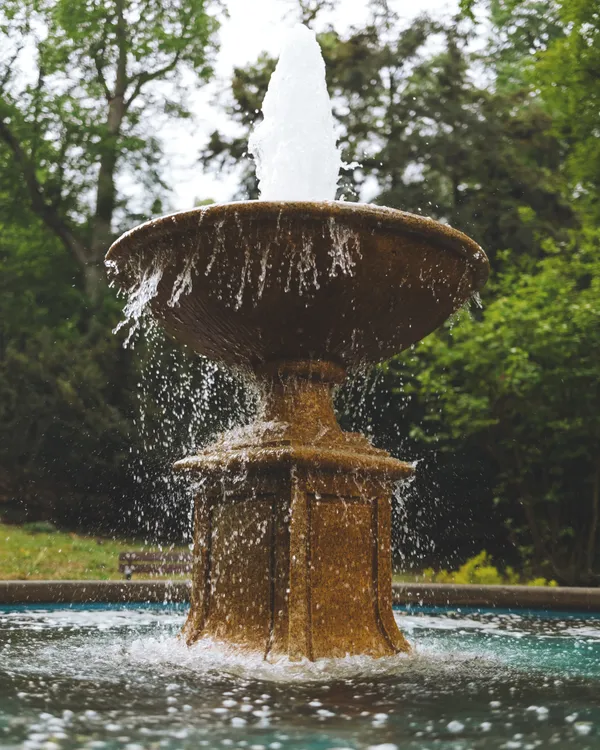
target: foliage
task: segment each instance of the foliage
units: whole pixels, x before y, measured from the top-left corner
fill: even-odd
[[[435,570],[431,568],[423,570],[423,580],[439,583],[493,585],[513,585],[522,584],[530,586],[558,586],[557,582],[553,580],[548,580],[542,577],[525,580],[508,565],[504,570],[500,570],[494,566],[491,556],[484,550],[461,565],[457,571]]]
[[[537,569],[567,583],[592,583],[600,572],[598,529],[600,514],[600,382],[600,262],[598,233],[589,231],[564,246],[546,245],[547,255],[531,273],[521,273],[517,267],[505,272],[495,283],[495,298],[479,316],[463,316],[448,334],[429,338],[420,346],[421,368],[417,376],[420,391],[431,403],[423,425],[414,429],[425,439],[434,439],[450,451],[457,440],[482,447],[496,465],[495,501],[506,506],[505,513],[513,538]]]
[[[594,220],[600,216],[600,91],[598,85],[600,74],[600,19],[597,0],[486,0],[478,4],[488,11],[492,26],[490,47],[498,73],[498,85],[504,88],[520,89],[539,104],[551,119],[553,136],[565,162],[565,174],[570,184],[570,200]],[[463,0],[461,6],[466,15],[472,17],[477,3],[473,0]]]
[[[127,471],[131,453],[141,451],[134,427],[140,360],[124,349],[112,330],[120,316],[120,305],[106,286],[103,257],[118,231],[160,209],[167,190],[160,171],[161,144],[158,131],[174,119],[187,118],[186,94],[210,78],[218,5],[207,0],[141,0],[112,0],[108,2],[8,0],[0,8],[0,33],[4,41],[0,51],[0,468],[11,472],[10,500],[47,515],[50,507],[63,522],[70,513],[72,524],[85,523],[107,528],[130,503],[135,489]]]
[[[22,204],[6,211],[0,209],[0,466],[9,470],[16,488],[11,495],[39,480],[47,489],[53,485],[66,506],[72,494],[64,488],[102,498],[117,486],[125,493],[127,485],[123,463],[128,452],[134,376],[130,354],[111,333],[111,323],[117,312],[117,304],[108,298],[93,319],[87,315],[85,296],[75,283],[71,258],[62,244],[46,233],[40,221]],[[110,516],[110,508],[104,503],[106,514]]]
[[[125,540],[118,541],[97,537],[89,537],[56,531],[51,528],[44,529],[42,524],[30,524],[20,527],[0,523],[0,579],[5,580],[17,579],[22,580],[99,580],[118,579],[124,577],[118,570],[118,557],[121,552],[142,551],[139,541]],[[159,550],[151,547],[143,547],[144,552]]]
[[[600,216],[600,88],[598,84],[600,77],[600,16],[597,0],[562,0],[559,4],[560,19],[565,33],[548,46],[540,55],[535,70],[534,84],[541,84],[543,97],[552,110],[555,130],[566,143],[568,148],[568,170],[576,199],[596,221]]]
[[[209,61],[217,22],[207,14],[207,0],[112,0],[100,3],[81,0],[5,0],[0,11],[0,30],[6,42],[0,55],[0,161],[19,200],[26,201],[48,229],[70,253],[84,280],[88,302],[97,303],[105,292],[103,257],[114,235],[117,210],[122,208],[120,219],[130,224],[132,213],[116,180],[127,171],[136,175],[136,182],[146,188],[140,207],[144,216],[165,188],[157,169],[161,146],[155,128],[170,118],[190,116],[177,92],[186,68],[196,73],[196,80],[206,79],[210,73]],[[166,96],[156,83],[169,80],[174,97]]]

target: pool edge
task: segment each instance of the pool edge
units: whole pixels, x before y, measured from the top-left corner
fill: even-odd
[[[532,609],[589,612],[600,612],[600,588],[582,587],[548,587],[508,585],[447,584],[420,583],[397,583],[392,585],[394,604],[426,606],[455,606],[512,609]]]
[[[413,604],[419,606],[461,606],[495,608],[540,609],[587,612],[600,612],[600,588],[587,588],[507,586],[499,585],[485,586],[469,584],[395,583],[393,587],[393,602],[397,605]],[[189,602],[190,581],[169,581],[127,580],[119,581],[29,581],[15,580],[11,581],[0,581],[0,605],[12,604],[166,602]]]
[[[0,581],[0,604],[12,604],[87,603],[166,602],[181,602],[189,600],[190,582],[185,580],[171,581],[167,580],[157,581],[135,580],[107,581],[92,580],[86,581],[60,580],[51,581]]]

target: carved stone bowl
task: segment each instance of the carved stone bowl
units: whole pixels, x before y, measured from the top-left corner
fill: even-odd
[[[344,368],[387,359],[431,333],[485,284],[489,269],[485,253],[474,241],[455,229],[420,216],[370,205],[336,202],[273,202],[249,201],[203,207],[152,220],[128,232],[113,244],[106,258],[110,277],[127,291],[142,283],[159,285],[149,305],[163,326],[177,339],[215,361],[258,368],[266,363],[294,360],[317,360],[334,362]]]

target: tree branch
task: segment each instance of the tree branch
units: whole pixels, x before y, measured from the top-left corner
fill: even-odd
[[[141,73],[131,78],[130,82],[136,81],[135,86],[131,94],[125,101],[125,109],[127,109],[139,95],[144,85],[153,80],[156,80],[174,69],[179,61],[180,57],[180,52],[178,51],[171,62],[164,66],[153,71]]]
[[[8,62],[7,62],[5,70],[0,81],[0,91],[4,90],[4,89],[8,82],[13,71],[13,66],[23,48],[23,44],[17,48],[15,52]]]
[[[310,26],[316,19],[323,10],[333,10],[336,4],[336,0],[308,0],[298,0],[298,9],[300,13],[300,22],[305,25]]]
[[[5,117],[0,117],[0,137],[10,149],[25,181],[31,202],[31,206],[34,212],[61,241],[66,248],[73,254],[78,263],[83,266],[87,265],[88,258],[85,245],[76,237],[66,223],[54,208],[46,202],[43,189],[36,176],[34,167],[21,145],[9,127]]]
[[[182,47],[176,51],[176,52],[171,62],[153,71],[143,72],[129,79],[128,84],[135,82],[134,88],[131,94],[125,101],[125,110],[127,111],[130,106],[140,94],[142,89],[145,84],[153,80],[160,78],[169,72],[175,69],[181,57]],[[189,28],[189,20],[183,26],[179,37],[184,38]]]
[[[104,68],[101,61],[100,55],[98,51],[92,51],[92,55],[96,69],[97,74],[97,78],[103,89],[106,98],[108,101],[111,97],[111,93],[104,75]]]

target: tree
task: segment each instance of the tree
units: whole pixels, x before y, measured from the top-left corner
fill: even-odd
[[[208,79],[217,21],[207,13],[210,0],[116,0],[85,2],[81,0],[6,0],[0,12],[0,31],[5,39],[0,58],[0,149],[12,159],[6,164],[13,185],[50,232],[68,250],[82,275],[86,294],[93,306],[99,303],[104,285],[103,257],[112,240],[118,210],[128,213],[124,192],[117,182],[129,168],[146,190],[142,203],[146,214],[163,187],[157,169],[161,146],[155,130],[162,117],[188,117],[179,92],[186,68],[193,70],[198,81]],[[165,94],[159,83],[168,82],[173,95]]]
[[[527,91],[529,97],[535,99],[552,120],[552,132],[563,156],[570,185],[570,200],[594,220],[600,216],[600,138],[600,94],[598,84],[600,73],[600,16],[596,0],[486,0],[479,4],[488,12],[492,26],[490,50],[495,59],[499,83],[502,87]],[[477,0],[467,0],[462,3],[465,12],[472,15]]]
[[[447,450],[453,450],[458,442],[486,451],[495,466],[495,498],[504,511],[513,538],[537,571],[569,584],[592,584],[600,578],[600,337],[600,260],[597,249],[600,238],[596,230],[575,235],[567,246],[546,245],[547,255],[530,274],[508,269],[496,283],[495,298],[482,312],[481,321],[465,315],[449,334],[429,338],[420,346],[419,390],[430,404],[419,433],[433,438]]]
[[[597,0],[563,0],[559,4],[559,16],[565,32],[539,53],[534,72],[533,85],[539,85],[544,99],[553,113],[556,132],[564,139],[568,147],[568,170],[574,197],[591,219],[597,221],[600,216],[600,88],[598,84],[600,77],[600,15]]]
[[[9,477],[7,498],[21,514],[49,515],[66,524],[99,528],[117,521],[138,493],[131,469],[132,459],[143,453],[143,438],[136,429],[137,395],[143,357],[133,356],[111,332],[120,315],[120,303],[106,291],[103,257],[116,232],[159,208],[166,187],[161,177],[159,128],[176,118],[189,116],[183,102],[187,90],[208,80],[218,18],[208,13],[218,5],[205,0],[83,2],[78,0],[7,0],[0,11],[0,244],[0,473]]]
[[[8,478],[8,499],[14,507],[15,518],[51,515],[54,521],[64,521],[69,514],[73,524],[94,518],[97,528],[101,515],[114,516],[106,498],[118,485],[124,494],[127,483],[121,468],[128,454],[133,372],[128,354],[110,333],[106,312],[102,321],[98,315],[82,328],[85,311],[85,295],[74,286],[71,256],[59,240],[48,233],[40,220],[2,188],[0,190],[0,472]],[[78,499],[103,498],[78,508]]]

